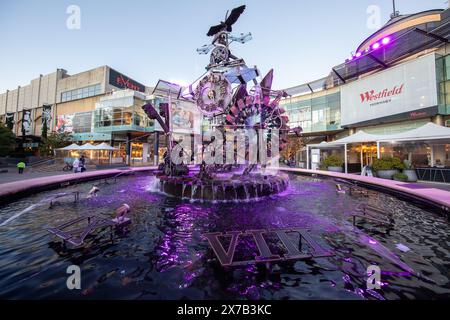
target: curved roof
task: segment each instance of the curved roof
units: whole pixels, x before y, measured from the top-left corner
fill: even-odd
[[[377,41],[385,37],[404,30],[420,25],[427,23],[434,22],[439,22],[441,19],[441,13],[445,10],[441,9],[434,9],[425,11],[413,14],[401,15],[392,18],[381,28],[364,40],[357,48],[357,52],[366,50],[368,46]]]

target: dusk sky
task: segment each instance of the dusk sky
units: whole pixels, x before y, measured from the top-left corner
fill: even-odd
[[[12,1],[0,0],[0,93],[10,89],[29,84],[30,80],[62,68],[73,74],[103,65],[107,65],[148,86],[154,86],[159,79],[189,83],[202,75],[210,57],[197,55],[196,48],[211,42],[206,34],[210,26],[218,23],[224,19],[226,11],[244,3],[248,7],[234,27],[234,33],[252,32],[253,40],[246,44],[233,44],[232,49],[234,54],[245,59],[249,66],[257,65],[263,74],[271,68],[275,69],[274,87],[278,89],[297,85],[326,76],[334,66],[344,61],[357,47],[359,43],[376,30],[367,27],[369,15],[366,11],[370,5],[380,6],[382,25],[388,20],[392,10],[392,0],[324,0],[320,1],[296,0],[271,1],[267,0],[181,0],[159,1],[129,0],[125,1],[45,0],[26,0]],[[449,5],[443,0],[397,0],[397,9],[403,14],[438,8],[445,8]],[[66,27],[67,14],[66,10],[69,5],[78,5],[81,10],[81,29],[72,31]]]

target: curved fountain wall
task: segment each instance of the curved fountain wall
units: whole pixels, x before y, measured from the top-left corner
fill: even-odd
[[[192,177],[173,177],[162,175],[158,176],[159,180],[159,189],[166,194],[177,197],[186,199],[208,201],[225,201],[252,200],[261,198],[276,194],[285,191],[289,184],[288,175],[282,174],[276,176],[270,175],[253,174],[246,177],[237,177],[229,179],[221,179],[203,180]]]

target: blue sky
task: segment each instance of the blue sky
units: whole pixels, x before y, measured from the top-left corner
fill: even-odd
[[[369,16],[366,12],[369,5],[378,5],[381,10],[381,20],[384,25],[393,9],[391,0],[232,0],[170,0],[166,1],[146,0],[90,0],[0,0],[0,92],[28,84],[31,79],[64,67],[71,75],[102,65],[108,65],[149,86],[155,85],[158,79],[175,80],[189,83],[202,74],[208,62],[208,56],[199,56],[194,49],[210,42],[206,34],[210,26],[223,20],[226,10],[246,3],[247,9],[233,28],[235,32],[252,32],[254,39],[245,45],[235,44],[232,50],[235,54],[244,58],[248,65],[257,65],[263,74],[271,68],[275,69],[274,87],[283,88],[314,80],[327,75],[332,67],[344,61],[362,40],[375,31],[368,28],[366,23]],[[404,14],[449,6],[445,0],[397,0],[397,9]],[[81,30],[70,30],[66,27],[67,7],[73,4],[81,8]]]

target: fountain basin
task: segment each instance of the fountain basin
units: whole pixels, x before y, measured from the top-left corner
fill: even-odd
[[[286,190],[289,184],[289,179],[287,175],[283,174],[275,175],[251,174],[247,176],[236,175],[234,176],[218,176],[211,179],[207,179],[203,180],[193,176],[185,177],[174,177],[163,175],[158,175],[159,183],[159,190],[169,195],[180,198],[185,198],[193,200],[212,201],[224,201],[253,200],[277,194]]]

